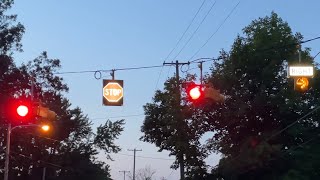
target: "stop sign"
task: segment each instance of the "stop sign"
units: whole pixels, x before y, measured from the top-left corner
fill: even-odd
[[[107,105],[112,105],[121,106],[123,103],[123,81],[119,80],[104,80],[103,94],[104,100],[104,104]]]

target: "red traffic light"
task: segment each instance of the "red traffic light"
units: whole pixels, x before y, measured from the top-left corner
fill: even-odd
[[[9,99],[6,102],[4,109],[6,119],[12,123],[32,123],[34,119],[33,106],[32,102],[30,100],[22,98],[18,99]]]
[[[203,99],[204,95],[203,87],[200,85],[195,84],[191,83],[190,83],[187,88],[186,90],[189,101],[195,102],[197,101],[201,101],[199,100]]]
[[[19,105],[17,108],[16,112],[17,112],[20,117],[24,117],[28,115],[27,114],[29,113],[29,108],[27,106],[23,105]]]
[[[192,100],[196,100],[200,98],[202,93],[201,91],[201,87],[200,86],[196,86],[192,88],[191,88],[188,93],[189,93],[189,95]]]

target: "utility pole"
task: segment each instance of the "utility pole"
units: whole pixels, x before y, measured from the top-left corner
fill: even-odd
[[[46,167],[43,168],[42,180],[45,180],[46,178]]]
[[[175,65],[176,67],[176,82],[177,100],[178,113],[179,115],[177,121],[179,123],[183,121],[183,120],[180,115],[182,115],[181,108],[181,98],[180,85],[179,68],[180,65],[189,65],[190,63],[191,62],[183,63],[179,63],[179,62],[177,59],[175,63],[171,62],[172,63],[165,63],[164,61],[163,65]],[[184,163],[184,152],[180,153],[178,155],[180,170],[180,180],[185,180]],[[178,136],[181,137],[181,135]]]
[[[119,172],[124,174],[124,180],[125,180],[126,174],[126,173],[130,173],[130,171],[119,171]]]
[[[7,129],[7,140],[6,145],[5,162],[5,166],[4,171],[5,169],[4,176],[4,180],[8,180],[9,171],[10,151],[11,132],[15,127],[12,128],[10,121],[9,121]],[[31,76],[31,90],[30,88],[31,94],[31,100],[33,104],[34,96],[34,76]]]
[[[198,66],[200,69],[200,84],[203,85],[203,62],[205,61],[200,61]]]
[[[6,156],[5,163],[5,167],[4,180],[8,180],[9,169],[9,165],[10,149],[10,139],[12,128],[11,130],[11,125],[9,122],[7,130],[7,138],[6,151],[5,158]]]
[[[136,159],[135,161],[136,157],[136,152],[139,151],[143,151],[140,149],[141,150],[137,150],[136,148],[132,150],[128,149],[128,151],[133,151],[134,153],[134,158],[133,171],[133,180],[135,180],[135,163]]]

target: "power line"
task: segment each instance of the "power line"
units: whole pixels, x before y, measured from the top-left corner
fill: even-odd
[[[264,141],[268,141],[274,137],[280,134],[284,131],[292,126],[298,122],[302,120],[311,114],[319,109],[320,109],[320,106],[316,108],[311,111],[303,116],[303,117],[300,118],[288,125],[284,128],[277,132],[273,134],[268,138]]]
[[[237,8],[241,1],[239,1],[233,8],[229,13],[228,15],[222,22],[218,27],[216,30],[206,41],[196,52],[190,59],[189,57],[189,60],[193,59],[201,50],[203,47],[207,45],[207,44],[211,39],[219,30],[223,25],[229,18],[236,8]]]
[[[159,73],[158,77],[155,88],[155,92],[158,88],[158,85],[160,80],[163,69],[164,65],[163,65]]]
[[[136,155],[136,157],[148,159],[161,160],[174,161],[175,159],[158,158],[154,157],[140,156]],[[133,157],[134,155],[125,154],[121,153],[115,153],[117,154],[125,156],[128,156]]]
[[[294,151],[299,148],[304,148],[302,147],[314,140],[318,138],[319,138],[320,133],[319,135],[318,133],[317,136],[315,136],[304,142],[298,145],[294,148],[287,150],[285,154],[289,153],[290,152]]]
[[[266,142],[273,138],[274,137],[280,134],[284,131],[289,128],[295,124],[308,116],[319,109],[320,109],[320,106],[307,113],[308,114],[306,114],[302,117],[293,122],[282,129],[273,134],[268,138],[267,137],[264,141]],[[231,160],[226,163],[228,164],[232,162],[241,156],[240,152],[236,157],[232,158],[231,159]]]
[[[266,142],[273,138],[274,137],[280,134],[284,131],[286,130],[298,122],[302,120],[311,114],[319,109],[320,109],[320,106],[319,106],[303,116],[285,127],[277,132],[273,134],[268,138],[266,138]],[[301,44],[309,42],[315,40],[320,39],[320,35],[319,37],[314,38],[303,41],[302,41],[298,44]],[[308,143],[317,138],[320,134],[317,134],[319,135],[299,145],[300,146],[302,146]],[[227,164],[232,162],[241,156],[241,154],[238,154],[235,158],[231,158],[231,159]],[[227,126],[231,125],[232,124],[236,122],[229,122]],[[314,57],[313,60],[319,53],[320,55],[320,52],[318,52]],[[297,147],[293,149],[296,150],[294,149],[299,148]],[[294,45],[296,44],[291,44]]]
[[[159,68],[165,66],[163,65],[156,65],[152,66],[148,66],[134,67],[122,68],[114,69],[110,69],[102,70],[104,69],[96,70],[90,70],[76,71],[58,72],[52,74],[55,74],[59,75],[66,74],[74,74],[91,73],[96,73],[118,71],[135,70],[146,69],[155,68]],[[296,43],[284,45],[280,47],[272,47],[269,49],[273,49],[282,48],[294,45],[302,44],[316,40],[320,39],[320,35],[319,37],[317,37]],[[221,59],[223,58],[215,58],[217,59],[211,58],[201,58],[192,61],[190,62],[195,62],[200,60],[203,59],[209,59],[206,61],[211,61]],[[171,65],[164,65],[166,66],[170,66],[171,68]],[[261,49],[264,50],[270,50],[268,49]],[[195,56],[194,54],[193,58]],[[240,2],[237,4],[238,5]],[[193,59],[192,57],[191,59]],[[234,8],[235,10],[235,7]]]
[[[167,72],[167,76],[166,76],[168,79],[170,72],[172,66],[170,66]]]
[[[313,58],[314,59],[320,54],[320,50]]]
[[[205,20],[212,10],[216,3],[216,1],[215,1],[210,8],[202,20],[198,26],[187,41],[186,42],[184,45],[173,59],[174,61],[184,49],[194,36],[201,26]]]
[[[156,68],[163,67],[163,65],[155,65],[153,66],[147,66],[135,67],[121,68],[115,69],[101,70],[103,69],[99,70],[91,70],[79,71],[75,71],[59,72],[53,74],[77,74],[86,73],[90,73],[95,72],[93,73],[100,72],[104,72],[121,71],[134,70],[145,69]]]
[[[47,137],[42,136],[31,133],[29,133],[27,134],[33,135],[37,137],[42,138],[56,142],[58,142],[60,143],[64,140],[58,140]]]
[[[164,63],[166,61],[167,61],[170,56],[173,52],[178,46],[181,41],[185,35],[186,33],[189,29],[194,21],[201,10],[203,6],[204,5],[206,0],[204,0],[198,9],[196,13],[187,27],[172,50],[169,53],[165,59]],[[155,88],[155,90],[157,90],[159,81],[163,70],[164,65],[163,65],[160,71],[157,82]],[[168,71],[167,76],[168,77],[169,75],[169,71],[170,73],[171,65]]]
[[[47,164],[57,168],[66,169],[68,169],[64,167],[56,164],[47,162],[42,160],[37,160],[35,161],[41,162],[45,164]],[[34,161],[36,160],[32,159],[32,157],[28,156],[25,155],[20,153],[15,152],[11,152],[25,158],[29,159],[33,161]]]
[[[163,67],[163,65],[155,65],[153,66],[149,66],[135,67],[125,68],[113,69],[116,71],[133,70],[144,69],[156,68]]]
[[[272,49],[284,48],[285,47],[292,46],[300,44],[302,44],[312,41],[319,39],[320,39],[320,35],[319,37],[314,38],[303,41],[302,41],[299,43],[289,44],[279,47],[274,47],[267,49],[260,49],[266,51]],[[223,57],[219,57],[217,58],[200,58],[190,61],[190,64],[194,63],[205,62],[216,61],[224,59]],[[314,59],[320,54],[320,50],[313,58]]]
[[[59,74],[57,75],[64,74],[77,74],[88,73],[103,72],[112,71],[110,70],[85,70],[83,71],[74,71],[60,72],[52,73],[55,74]]]
[[[201,10],[206,1],[207,0],[204,0],[201,5],[198,9],[196,13],[187,27],[178,41],[174,47],[170,52],[165,59],[166,62],[170,56],[177,47],[185,35],[186,33],[189,29],[196,18],[198,14]]]
[[[144,116],[144,114],[132,114],[134,115],[129,115],[117,116],[113,116],[101,118],[90,118],[90,120],[106,119],[119,118],[127,117],[131,117]]]
[[[302,40],[300,44],[312,41],[319,39],[320,39],[320,35],[319,37],[317,37],[303,41]]]
[[[167,177],[167,179],[171,176],[174,171],[174,170],[173,168],[171,172]]]

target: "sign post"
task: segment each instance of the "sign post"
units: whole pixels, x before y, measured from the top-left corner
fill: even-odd
[[[108,106],[122,106],[123,104],[123,94],[124,96],[123,89],[123,80],[103,80],[103,105]]]

